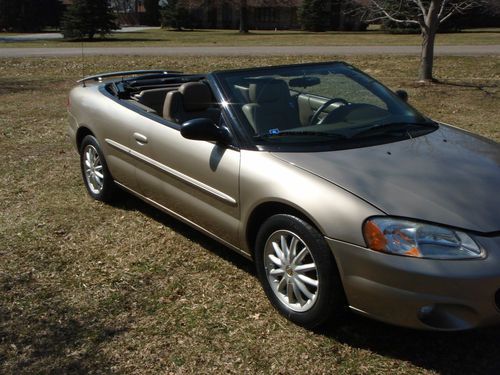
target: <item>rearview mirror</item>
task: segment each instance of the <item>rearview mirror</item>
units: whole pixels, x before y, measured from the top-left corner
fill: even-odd
[[[228,144],[230,141],[230,136],[229,132],[226,128],[217,126],[211,119],[205,118],[195,118],[197,119],[192,119],[185,122],[181,125],[180,133],[184,138],[189,139],[196,140],[213,141],[224,144]]]
[[[320,79],[317,77],[307,76],[303,76],[305,77],[294,78],[289,81],[289,87],[294,87],[294,88],[298,87],[303,88],[311,87],[317,85],[321,83]]]
[[[408,96],[409,98],[407,91],[400,89],[395,92],[397,96],[405,102],[408,102]]]

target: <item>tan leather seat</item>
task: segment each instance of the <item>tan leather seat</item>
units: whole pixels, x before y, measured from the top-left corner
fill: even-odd
[[[252,127],[257,134],[267,134],[272,129],[282,130],[295,128],[301,126],[299,120],[298,111],[290,95],[290,91],[286,82],[276,79],[264,79],[260,82],[251,83],[248,91],[250,102],[242,107],[243,112]]]
[[[168,92],[166,96],[163,108],[163,117],[168,120],[181,124],[188,120],[196,118],[208,118],[217,123],[220,117],[220,109],[212,107],[214,100],[210,88],[205,84],[201,82],[188,82],[180,86],[178,90],[174,91]]]
[[[171,91],[177,90],[177,87],[172,88],[170,87],[163,87],[159,88],[144,90],[139,93],[134,95],[135,100],[140,103],[155,110],[158,114],[163,112],[163,107],[167,93]]]

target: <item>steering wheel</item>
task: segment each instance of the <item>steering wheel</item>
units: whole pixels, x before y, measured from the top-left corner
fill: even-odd
[[[329,107],[331,104],[336,103],[340,103],[343,105],[347,105],[348,103],[345,99],[339,98],[333,98],[328,100],[319,107],[314,113],[310,120],[309,125],[313,125],[316,124],[320,114],[325,111],[325,109]]]

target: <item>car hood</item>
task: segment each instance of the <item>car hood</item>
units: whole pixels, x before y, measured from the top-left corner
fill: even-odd
[[[500,146],[493,141],[441,124],[439,129],[427,135],[402,141],[376,146],[337,151],[302,153],[272,153],[277,157],[307,171],[323,178],[347,190],[370,203],[389,215],[400,216],[439,223],[459,228],[486,233],[500,231]]]

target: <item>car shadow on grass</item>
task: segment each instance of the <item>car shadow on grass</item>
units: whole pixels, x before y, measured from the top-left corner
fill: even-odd
[[[416,366],[444,374],[500,374],[500,328],[495,328],[458,332],[435,332],[406,329],[379,322],[347,312],[341,322],[333,322],[326,326],[316,330],[315,333],[352,347],[367,350],[382,356],[412,363]],[[114,207],[127,210],[136,210],[173,230],[179,234],[191,240],[240,269],[255,277],[256,273],[253,263],[242,256],[220,244],[216,241],[176,219],[154,208],[131,195],[126,194],[127,198],[122,200]]]
[[[187,238],[239,268],[252,275],[256,276],[255,268],[252,262],[243,256],[239,254],[199,231],[186,224],[180,220],[157,209],[150,205],[145,203],[137,197],[125,192],[121,192],[123,199],[117,199],[113,206],[119,209],[138,211],[160,223],[170,228],[179,234]]]
[[[318,333],[334,339],[352,347],[371,351],[385,357],[389,357],[409,362],[419,367],[445,374],[500,374],[500,328],[497,327],[460,332],[438,332],[414,330],[389,325],[356,315],[350,314],[342,325],[326,327]]]

